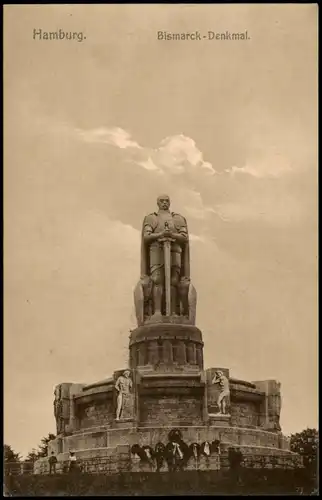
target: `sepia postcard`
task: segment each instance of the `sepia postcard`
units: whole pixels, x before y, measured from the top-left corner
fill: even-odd
[[[224,495],[319,495],[318,486],[318,178],[318,5],[314,3],[292,4],[8,4],[4,6],[4,392],[3,494],[7,496]]]

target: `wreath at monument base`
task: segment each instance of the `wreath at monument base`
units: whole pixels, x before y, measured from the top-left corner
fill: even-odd
[[[169,432],[168,437],[169,441],[172,442],[177,443],[182,442],[182,434],[180,430],[178,429],[173,429]]]

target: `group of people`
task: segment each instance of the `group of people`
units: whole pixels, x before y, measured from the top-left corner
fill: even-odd
[[[140,458],[141,462],[149,464],[151,468],[160,471],[166,462],[169,471],[183,470],[190,459],[199,460],[201,456],[208,457],[213,454],[220,454],[220,442],[218,439],[211,442],[205,440],[201,445],[196,442],[194,442],[189,445],[183,441],[181,433],[179,429],[174,429],[169,433],[168,442],[165,446],[161,441],[157,443],[154,448],[148,445],[142,446],[135,444],[131,447],[131,453]],[[74,451],[70,451],[68,463],[68,472],[72,473],[81,470]],[[57,457],[53,451],[49,458],[49,474],[56,474]]]
[[[76,457],[75,452],[71,451],[70,451],[69,455],[68,468],[68,472],[76,472],[79,468]],[[56,474],[56,466],[58,461],[54,451],[52,451],[50,456],[49,457],[49,474]]]
[[[154,449],[150,446],[141,446],[137,444],[133,445],[131,449],[132,454],[138,456],[143,463],[148,463],[152,469],[155,465],[158,472],[166,462],[169,471],[183,470],[191,458],[198,460],[202,456],[208,457],[212,454],[220,454],[220,441],[216,440],[211,442],[207,441],[204,442],[200,445],[195,442],[188,445],[183,441],[180,431],[172,431],[169,435],[169,441],[166,446],[161,442],[157,443]]]

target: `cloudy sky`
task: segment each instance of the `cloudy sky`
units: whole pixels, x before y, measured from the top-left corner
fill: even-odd
[[[42,436],[55,430],[53,411],[53,387],[60,382],[91,382],[106,377],[126,365],[129,329],[135,326],[132,293],[139,276],[140,229],[144,215],[154,210],[156,195],[166,191],[172,198],[172,208],[187,217],[192,240],[191,273],[198,295],[197,323],[204,335],[206,366],[227,366],[232,376],[248,380],[279,379],[283,391],[282,426],[286,434],[317,424],[317,7],[313,5],[95,5],[5,6],[4,67],[5,114],[4,222],[5,428],[5,441],[24,455],[39,443]],[[159,41],[155,33],[160,30],[174,32],[201,31],[248,32],[250,41]],[[83,31],[87,39],[82,42],[33,40],[33,29]]]

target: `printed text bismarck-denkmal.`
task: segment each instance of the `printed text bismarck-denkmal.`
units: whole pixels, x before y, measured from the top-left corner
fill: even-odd
[[[222,32],[208,31],[205,33],[198,31],[177,33],[166,31],[157,31],[157,39],[164,41],[187,41],[216,40],[236,40],[234,41],[243,40],[249,40],[250,38],[247,30],[240,32],[233,32],[226,30],[228,31]]]

